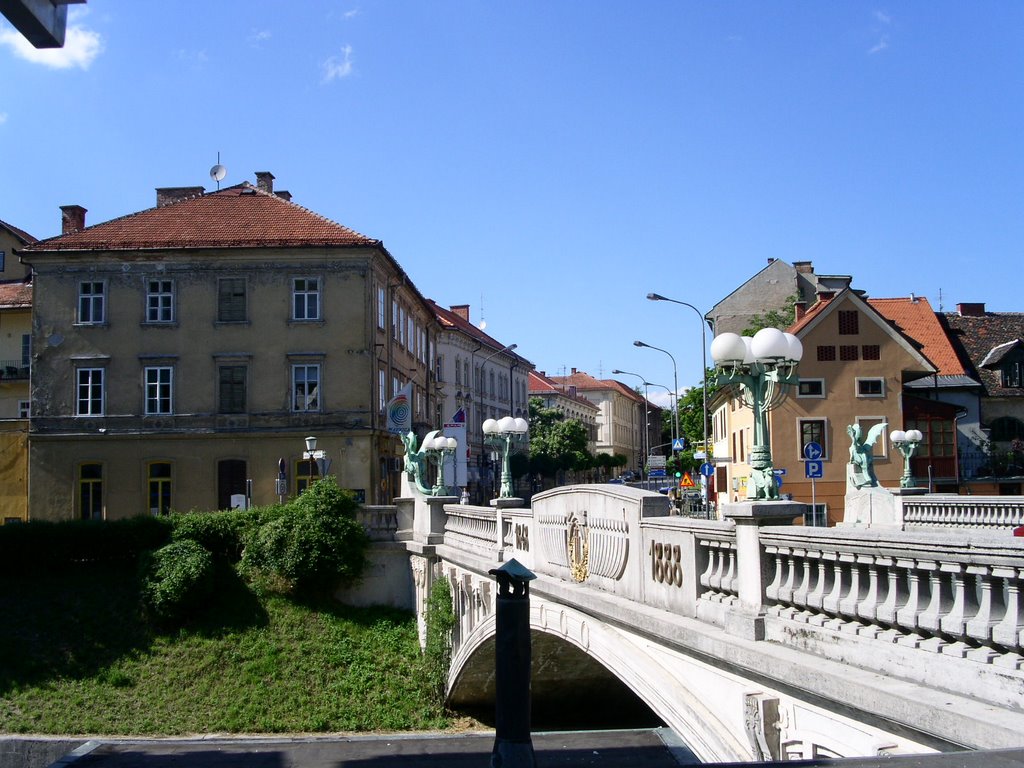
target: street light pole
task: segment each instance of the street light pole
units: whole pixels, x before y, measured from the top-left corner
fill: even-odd
[[[709,447],[707,439],[708,435],[708,424],[709,418],[707,400],[707,366],[706,361],[707,349],[706,334],[707,326],[704,315],[693,304],[665,297],[656,293],[648,293],[647,298],[653,301],[667,301],[688,307],[697,313],[700,319],[702,343],[702,377],[703,399],[703,438],[704,444],[703,448],[706,455]]]
[[[641,480],[644,480],[644,470],[650,450],[649,427],[649,400],[647,387],[647,383],[641,375],[635,373],[618,369],[612,371],[613,375],[621,374],[634,376],[638,378],[643,382],[644,388],[645,410],[645,421],[644,430],[641,435],[641,450],[643,454],[641,466]]]
[[[488,361],[502,353],[514,351],[518,345],[514,343],[494,352],[482,360],[480,368],[478,396],[479,423],[481,427],[486,418],[484,411],[485,374],[485,366]],[[476,378],[475,353],[483,346],[481,342],[471,353],[471,366],[474,378]],[[471,422],[467,428],[467,440],[473,431],[473,426]],[[483,451],[484,445],[481,441],[481,463],[483,458]],[[479,467],[482,473],[483,468],[482,464]],[[473,386],[476,386],[477,382],[475,380]]]
[[[634,341],[634,346],[650,348],[655,350],[660,351],[669,356],[673,364],[674,388],[672,402],[674,417],[674,423],[676,436],[680,435],[678,405],[679,392],[678,383],[678,376],[676,362],[673,355],[666,350],[654,346],[641,341]]]

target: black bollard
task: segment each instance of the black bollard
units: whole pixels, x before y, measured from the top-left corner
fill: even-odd
[[[529,612],[529,582],[537,576],[513,558],[501,567],[488,572],[496,578],[498,586],[495,616],[496,711],[495,722],[496,735],[491,758],[491,768],[535,768],[536,764],[530,731],[531,709],[531,646]]]

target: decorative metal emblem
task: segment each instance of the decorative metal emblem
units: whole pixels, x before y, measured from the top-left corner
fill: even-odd
[[[581,583],[587,579],[589,572],[589,529],[585,512],[580,515],[574,512],[569,515],[567,533],[567,545],[570,575],[576,583]]]

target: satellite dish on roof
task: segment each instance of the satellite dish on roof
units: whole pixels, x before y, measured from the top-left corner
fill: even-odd
[[[218,163],[210,169],[210,175],[213,180],[219,182],[225,178],[227,170],[224,166]]]
[[[478,326],[480,330],[484,330],[487,326],[487,322],[485,320],[481,320]]]

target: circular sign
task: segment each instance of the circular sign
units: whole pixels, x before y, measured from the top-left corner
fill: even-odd
[[[700,469],[700,474],[704,476],[709,478],[713,476],[715,471],[714,465],[710,463],[706,462],[701,464]]]
[[[812,461],[820,459],[823,454],[822,446],[816,442],[809,442],[804,446],[803,453],[805,458]]]

